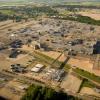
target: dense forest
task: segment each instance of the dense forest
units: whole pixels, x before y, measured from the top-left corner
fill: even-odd
[[[68,95],[62,92],[57,92],[54,90],[50,88],[46,87],[44,87],[36,85],[31,85],[26,92],[26,94],[20,99],[23,100],[81,100],[77,98],[70,95]]]

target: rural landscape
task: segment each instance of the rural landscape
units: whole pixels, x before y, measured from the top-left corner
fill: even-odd
[[[0,100],[100,100],[100,0],[0,0]]]

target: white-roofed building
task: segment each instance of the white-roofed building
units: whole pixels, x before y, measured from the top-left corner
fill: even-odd
[[[45,66],[41,64],[36,64],[35,67],[34,66],[31,70],[32,72],[36,72],[37,73],[41,71],[41,69]]]
[[[39,68],[43,68],[45,66],[41,64],[36,64],[35,67]]]

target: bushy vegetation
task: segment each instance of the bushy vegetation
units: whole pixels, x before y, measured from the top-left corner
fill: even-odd
[[[0,21],[3,21],[8,19],[10,17],[7,15],[3,15],[5,14],[0,13]]]
[[[79,22],[93,25],[97,25],[100,26],[100,20],[96,20],[91,18],[87,16],[77,15],[73,16],[75,15],[69,16],[58,15],[62,17],[57,17],[55,18],[66,20],[70,20]]]
[[[68,95],[62,92],[57,92],[53,89],[46,87],[44,87],[36,85],[31,85],[26,92],[26,94],[20,99],[23,100],[79,100],[79,99],[70,95]]]
[[[36,15],[39,16],[37,15],[45,14],[51,16],[49,15],[54,15],[58,14],[58,12],[50,7],[44,7],[46,6],[42,7],[31,7],[23,8],[23,12],[30,16],[31,17],[32,17]]]
[[[91,18],[87,16],[84,16],[78,15],[76,19],[73,20],[78,21],[84,23],[95,25],[99,25],[100,27],[100,20],[96,20]]]
[[[12,15],[0,13],[0,21],[4,21],[9,19],[13,20],[17,22],[19,22],[23,19],[25,19],[21,16],[17,15]]]

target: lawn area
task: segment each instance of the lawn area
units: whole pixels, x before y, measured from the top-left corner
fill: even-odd
[[[2,9],[4,10],[0,10],[0,13],[8,15],[16,14],[15,13],[13,10],[6,10]]]
[[[87,80],[83,80],[82,87],[86,87],[93,88],[96,86],[94,84]]]
[[[78,68],[74,69],[73,70],[73,71],[79,74],[84,77],[86,77],[86,78],[96,82],[99,83],[100,83],[100,77],[88,72]]]

